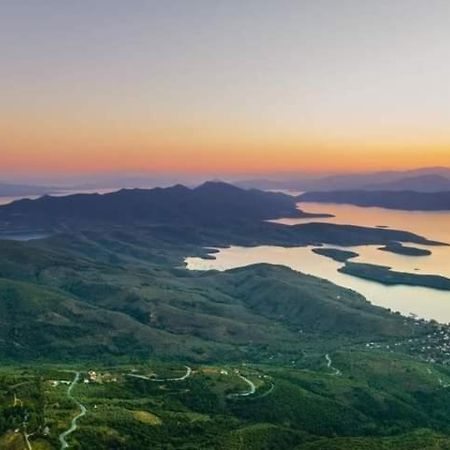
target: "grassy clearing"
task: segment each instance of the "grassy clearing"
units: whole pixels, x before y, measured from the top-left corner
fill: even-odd
[[[135,411],[134,410],[133,415],[139,422],[154,426],[157,425],[161,425],[162,421],[159,417],[152,413],[145,411]]]

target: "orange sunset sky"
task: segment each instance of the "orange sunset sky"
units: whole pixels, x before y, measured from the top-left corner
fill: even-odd
[[[16,2],[0,2],[0,90],[0,175],[19,172],[171,171],[201,173],[268,173],[293,171],[330,172],[416,168],[426,166],[450,166],[450,1],[418,0],[199,1],[108,1],[74,2],[24,0]]]

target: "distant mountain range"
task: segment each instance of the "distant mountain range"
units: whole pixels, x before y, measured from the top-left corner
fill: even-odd
[[[405,171],[391,171],[329,175],[315,175],[303,173],[267,176],[257,179],[239,180],[235,178],[230,178],[230,182],[235,185],[246,189],[253,188],[267,190],[318,191],[351,190],[412,190],[422,192],[433,192],[450,190],[450,168],[438,168],[427,168]],[[157,187],[168,187],[180,182],[188,186],[195,186],[201,182],[200,177],[185,177],[187,176],[144,174],[137,174],[122,175],[114,174],[100,174],[90,178],[85,176],[81,178],[71,177],[66,180],[59,178],[44,180],[29,184],[25,182],[0,182],[0,197],[7,197],[36,196],[48,194],[62,194],[66,192],[78,192],[110,190],[124,188],[132,188],[147,189]]]
[[[405,191],[428,192],[433,192],[450,191],[450,178],[436,174],[428,174],[424,175],[420,175],[411,177],[402,178],[394,181],[381,183],[376,183],[366,186],[366,189],[378,191]]]
[[[408,171],[395,171],[349,174],[334,175],[318,177],[304,176],[304,175],[284,177],[279,179],[257,179],[238,182],[238,186],[265,189],[287,189],[301,191],[325,191],[348,190],[408,190],[422,192],[434,192],[450,190],[450,168],[425,168]]]
[[[283,194],[253,190],[244,190],[229,184],[217,182],[207,182],[196,188],[192,189],[179,185],[168,188],[140,189],[125,189],[107,194],[79,194],[61,197],[44,196],[36,200],[20,200],[0,208],[0,230],[3,226],[28,227],[52,229],[57,228],[111,223],[125,225],[159,225],[163,224],[192,225],[208,225],[234,223],[251,220],[260,221],[280,217],[295,217],[310,216],[297,210],[295,198]]]
[[[350,191],[314,192],[308,192],[297,197],[300,202],[311,202],[330,203],[349,204],[366,207],[381,207],[390,209],[409,210],[436,211],[450,211],[450,191],[438,192],[393,191],[375,191],[354,190]]]

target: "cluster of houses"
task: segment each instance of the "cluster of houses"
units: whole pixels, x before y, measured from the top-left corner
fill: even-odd
[[[84,384],[97,383],[113,383],[118,381],[117,377],[107,372],[105,373],[99,373],[93,370],[89,370],[86,374],[82,381]],[[62,385],[70,385],[72,381],[66,380],[48,380],[49,384],[53,387],[56,387]]]
[[[411,352],[420,356],[430,363],[435,363],[450,364],[450,327],[443,325],[441,326],[437,326],[433,332],[425,337],[417,340],[413,342],[410,348]]]
[[[370,342],[365,344],[366,348],[371,349],[381,349],[393,352],[397,349],[410,354],[410,355],[422,358],[425,362],[433,363],[450,364],[450,326],[442,324],[443,325],[438,324],[433,327],[433,331],[426,335],[415,338],[406,339],[406,340],[394,343],[390,343]]]

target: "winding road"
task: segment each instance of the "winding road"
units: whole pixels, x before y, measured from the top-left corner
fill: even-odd
[[[87,410],[85,406],[73,397],[72,390],[78,382],[80,378],[80,372],[74,372],[75,374],[74,378],[72,382],[69,386],[67,392],[67,397],[71,400],[76,403],[80,410],[80,413],[71,420],[71,424],[69,428],[65,431],[59,435],[60,446],[60,450],[63,450],[69,447],[68,442],[67,444],[66,438],[77,429],[77,421],[86,414]]]
[[[186,370],[186,372],[183,376],[175,378],[153,378],[142,375],[136,374],[125,374],[130,377],[146,380],[149,381],[158,382],[177,381],[181,381],[185,380],[191,376],[192,374],[192,368],[188,366],[184,366]]]
[[[332,361],[328,353],[327,355],[326,353],[325,358],[327,362],[327,368],[328,368],[333,371],[333,375],[338,376],[342,375],[342,372],[338,369],[332,366]]]

